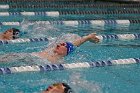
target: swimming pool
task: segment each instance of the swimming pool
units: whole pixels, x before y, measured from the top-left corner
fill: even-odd
[[[76,10],[74,4],[75,3],[53,3],[51,2],[45,5],[49,7],[48,8],[44,7],[40,8],[33,8],[29,7],[25,8],[20,7],[16,9],[10,7],[10,9],[1,9],[1,24],[1,32],[11,27],[16,27],[27,33],[21,38],[42,38],[46,37],[48,38],[74,34],[77,34],[81,36],[86,35],[95,31],[98,35],[102,35],[103,39],[99,44],[95,44],[88,42],[78,48],[70,55],[65,58],[65,64],[77,63],[78,65],[71,65],[76,68],[69,67],[70,69],[61,70],[43,71],[29,71],[29,68],[22,72],[22,68],[17,70],[18,73],[6,74],[2,74],[3,72],[1,69],[0,82],[0,93],[6,93],[10,91],[12,93],[39,93],[51,84],[55,82],[65,82],[69,84],[73,88],[76,93],[129,93],[139,93],[140,90],[139,85],[139,68],[140,68],[139,64],[121,65],[113,66],[101,66],[100,62],[104,61],[108,65],[107,60],[113,60],[135,58],[140,58],[140,50],[139,33],[140,29],[139,18],[139,4],[128,6],[130,5],[110,4],[111,5],[100,3],[94,4],[89,3],[85,3],[86,10],[90,9],[90,11],[86,12],[81,8],[77,8],[77,7],[85,5],[77,2]],[[47,39],[41,39],[37,40],[31,39],[33,40],[23,40],[8,42],[0,42],[0,54],[3,55],[11,53],[27,53],[39,51],[47,47],[48,43]],[[9,68],[14,67],[18,67],[32,65],[41,65],[43,66],[47,64],[37,61],[32,63],[31,60],[22,60],[14,61],[16,60],[0,64],[1,68],[7,67]],[[89,68],[87,64],[80,65],[81,69],[79,66],[79,62],[83,63],[88,62],[88,63],[97,62],[98,60],[99,66],[97,63],[93,68]],[[61,5],[62,9],[54,8],[59,4]],[[24,12],[24,9],[31,11],[30,13]],[[126,38],[129,38],[125,41],[124,34],[127,34]],[[7,3],[10,5],[17,5],[14,3]],[[51,4],[55,6],[51,8],[48,4]],[[114,35],[119,35],[116,39]],[[49,11],[49,12],[45,13],[42,11]],[[22,6],[20,2],[17,4]],[[72,12],[68,12],[69,8]],[[67,35],[67,32],[72,34]],[[65,7],[69,5],[68,9]],[[66,38],[71,39],[70,36]],[[33,3],[37,6],[36,2]],[[51,10],[54,12],[49,13]],[[122,60],[117,63],[123,62]],[[31,6],[28,3],[27,6]],[[129,33],[132,36],[128,36]],[[43,6],[44,4],[39,3]],[[4,2],[0,4],[5,4]],[[9,10],[11,12],[6,12]],[[123,35],[121,39],[121,35]],[[84,12],[77,12],[82,11]],[[114,36],[107,36],[112,35]]]

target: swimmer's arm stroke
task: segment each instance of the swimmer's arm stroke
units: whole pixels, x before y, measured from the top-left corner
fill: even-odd
[[[84,36],[79,39],[72,42],[73,44],[74,45],[78,47],[82,44],[87,41],[91,41],[95,43],[98,43],[99,41],[100,40],[96,37],[96,33],[92,33],[86,36]]]

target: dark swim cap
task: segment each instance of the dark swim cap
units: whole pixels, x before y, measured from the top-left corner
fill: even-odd
[[[72,52],[74,51],[74,45],[72,43],[68,42],[66,42],[67,51],[67,55]]]
[[[13,32],[13,39],[16,39],[20,37],[20,30],[15,28],[12,28]]]
[[[65,93],[73,93],[72,88],[71,90],[70,86],[65,83],[63,83],[61,84],[65,87],[64,92]]]

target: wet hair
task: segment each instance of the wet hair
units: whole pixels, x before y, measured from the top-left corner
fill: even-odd
[[[64,93],[74,93],[68,84],[64,83],[56,83],[52,85],[52,86],[56,86],[60,84],[62,84],[64,88]],[[49,89],[51,86],[50,86],[44,91],[49,91]]]
[[[13,32],[13,39],[15,39],[19,38],[20,32],[20,30],[15,28],[12,28]]]
[[[73,93],[72,88],[71,90],[70,86],[65,83],[63,83],[61,84],[65,87],[64,92],[65,93]]]

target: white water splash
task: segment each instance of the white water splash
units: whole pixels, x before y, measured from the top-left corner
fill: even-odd
[[[81,77],[82,77],[80,73],[74,73],[74,74],[70,76],[70,80],[73,86],[76,86],[76,89],[78,89],[79,87],[87,91],[87,93],[102,93],[101,88],[99,85],[94,82],[95,83],[91,82],[90,82],[86,80],[81,79]],[[76,91],[78,90],[75,90],[75,92]],[[77,88],[77,87],[78,87],[78,88]]]

